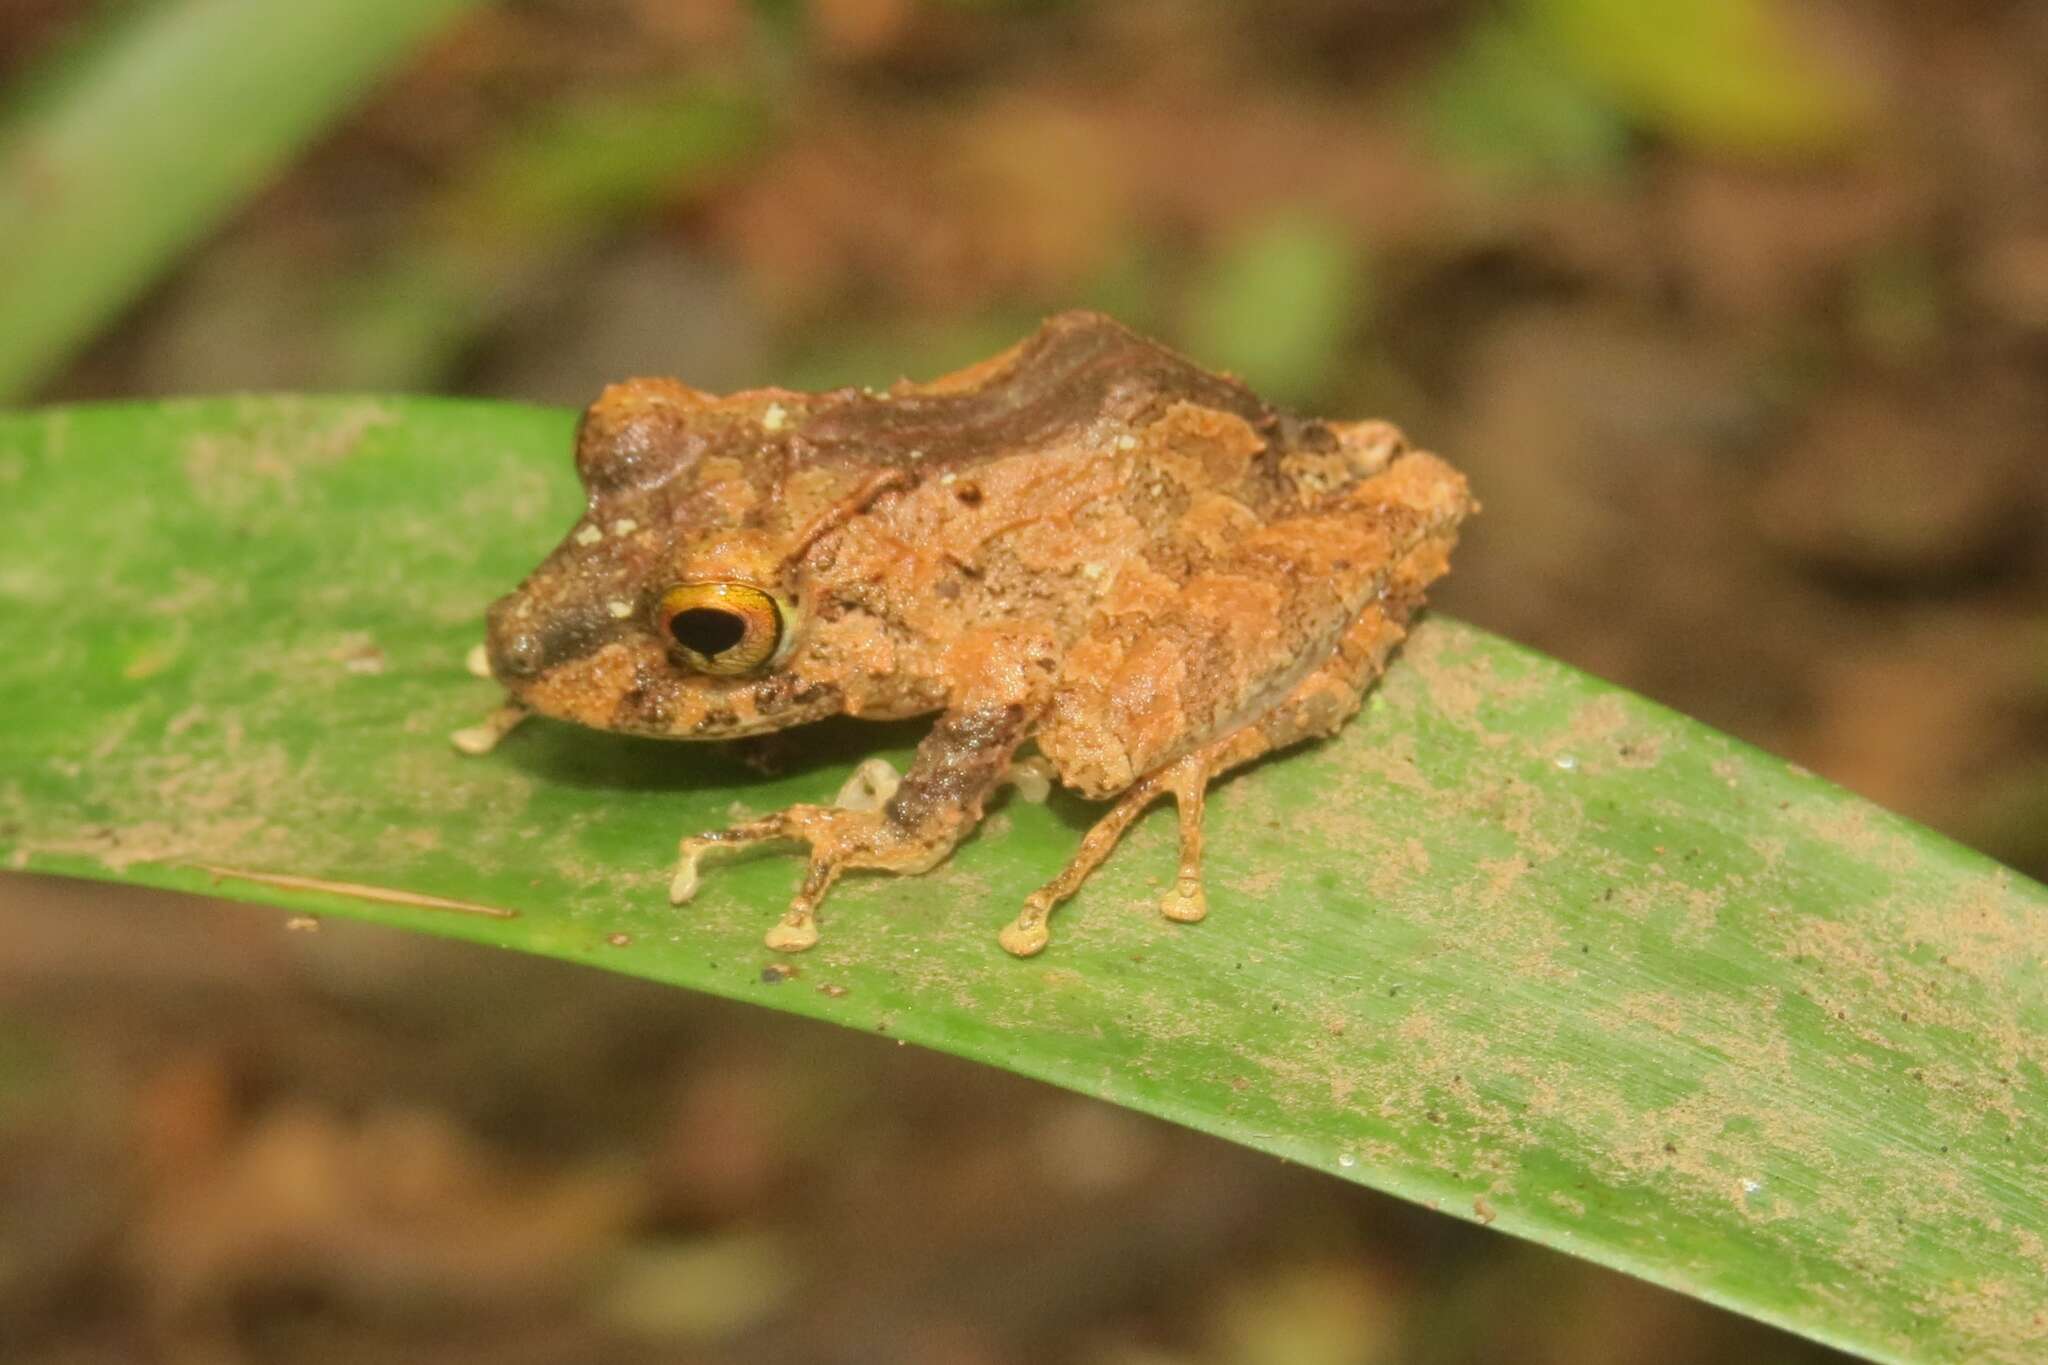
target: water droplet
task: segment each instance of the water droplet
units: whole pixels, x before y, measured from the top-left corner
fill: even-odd
[[[1355,1167],[1357,1163],[1357,1157],[1352,1152],[1339,1153],[1337,1160],[1339,1166],[1346,1169]]]
[[[1557,756],[1554,761],[1556,767],[1564,771],[1572,771],[1577,769],[1579,762],[1576,756],[1568,753]]]

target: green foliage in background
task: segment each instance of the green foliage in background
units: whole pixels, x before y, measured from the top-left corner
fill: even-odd
[[[1371,315],[1370,283],[1356,244],[1342,223],[1305,211],[1282,213],[1254,222],[1213,261],[1195,289],[1184,334],[1188,350],[1204,364],[1240,375],[1255,389],[1282,403],[1301,403],[1323,391],[1353,329]]]
[[[1794,34],[1785,8],[1774,0],[1521,0],[1527,30],[1644,126],[1692,147],[1768,159],[1794,158],[1841,149],[1862,117],[1861,98],[1845,75],[1816,60]]]
[[[0,418],[0,864],[340,913],[626,972],[940,1048],[1176,1121],[1630,1272],[1882,1360],[2018,1362],[2048,1353],[2048,890],[1692,722],[1453,621],[1427,620],[1362,713],[1337,739],[1263,763],[1220,786],[1210,802],[1210,920],[1167,924],[1153,908],[1174,867],[1172,815],[1149,818],[1065,910],[1043,958],[1011,960],[994,940],[1024,894],[1061,866],[1094,811],[1079,800],[1004,806],[944,866],[921,878],[851,877],[828,901],[821,947],[789,960],[760,947],[798,875],[789,857],[716,867],[696,903],[674,911],[663,895],[676,836],[834,791],[851,763],[877,748],[902,759],[920,727],[816,726],[786,775],[761,777],[718,745],[663,745],[534,722],[483,759],[459,758],[445,739],[497,700],[461,666],[485,607],[571,524],[580,506],[566,457],[572,414],[479,403],[269,399],[83,409]]]
[[[1441,153],[1510,181],[1590,178],[1615,174],[1625,166],[1634,133],[1654,135],[1691,150],[1764,162],[1795,161],[1838,153],[1850,145],[1867,121],[1869,98],[1847,75],[1822,61],[1798,35],[1777,0],[1521,0],[1502,10],[1484,6],[1463,37],[1420,87],[1421,114],[1430,142]]]
[[[475,0],[150,0],[118,7],[78,45],[32,73],[0,121],[0,402],[24,395],[52,376],[393,66]],[[573,98],[515,127],[436,196],[383,260],[366,263],[337,295],[288,297],[290,343],[304,370],[337,387],[430,387],[505,312],[527,300],[566,257],[620,223],[703,191],[756,156],[787,107],[806,57],[804,7],[784,0],[756,0],[764,39],[730,83],[694,81]],[[1482,13],[1421,86],[1425,130],[1438,151],[1512,180],[1607,175],[1622,168],[1637,130],[1710,152],[1777,160],[1837,150],[1855,133],[1868,100],[1842,75],[1812,59],[1772,0],[1525,0]],[[1245,226],[1197,282],[1184,312],[1193,349],[1289,398],[1322,390],[1334,345],[1366,310],[1356,296],[1369,286],[1358,245],[1309,214],[1287,213]],[[1008,10],[1057,9],[1058,5],[962,3],[994,23]]]
[[[562,104],[507,134],[433,201],[397,247],[353,283],[332,334],[325,371],[338,388],[399,388],[419,385],[445,374],[480,331],[526,301],[573,256],[620,223],[702,192],[758,150],[770,128],[763,91],[724,83],[692,82],[648,87]]]
[[[185,0],[125,7],[73,52],[37,75],[0,123],[0,403],[23,394],[48,377],[334,118],[362,98],[380,75],[477,0]]]
[[[1461,42],[1424,82],[1422,113],[1431,146],[1442,155],[1512,181],[1591,178],[1614,173],[1624,165],[1633,144],[1628,120],[1588,81],[1529,37],[1524,26],[1490,13],[1474,23]]]

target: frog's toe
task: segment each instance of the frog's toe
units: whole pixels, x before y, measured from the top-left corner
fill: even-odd
[[[455,731],[449,737],[452,744],[460,752],[471,757],[479,757],[489,753],[530,715],[529,709],[521,703],[509,700],[488,715],[479,724]]]
[[[1033,956],[1040,952],[1049,944],[1050,938],[1047,918],[1051,906],[1038,904],[1038,897],[1033,897],[1016,920],[999,931],[998,942],[1004,950],[1020,958]]]
[[[871,757],[861,762],[848,777],[833,801],[833,807],[858,812],[879,812],[895,795],[902,783],[902,776],[887,758]]]
[[[799,806],[725,829],[686,836],[679,841],[677,868],[670,883],[669,896],[671,904],[680,905],[693,898],[701,884],[701,870],[704,860],[713,854],[728,855],[766,843],[807,838],[802,822],[805,814],[813,808]]]
[[[731,838],[735,831],[723,831],[718,833],[689,836],[682,839],[679,845],[677,867],[669,885],[669,900],[672,905],[682,905],[693,899],[702,884],[701,869],[706,858],[714,854],[730,854],[775,835],[764,835],[754,841]]]
[[[815,915],[809,909],[793,908],[782,920],[768,930],[764,937],[764,944],[772,951],[793,953],[809,949],[817,943],[819,936]]]
[[[815,909],[847,867],[861,864],[859,838],[848,838],[848,825],[858,832],[871,823],[853,818],[850,813],[833,811],[823,816],[818,829],[810,833],[813,853],[802,884],[783,919],[768,931],[763,941],[772,951],[799,952],[814,946],[819,937]]]
[[[1057,773],[1050,761],[1042,755],[1034,754],[1012,762],[1001,781],[1014,787],[1019,799],[1031,804],[1043,804],[1049,797]]]
[[[672,905],[679,906],[688,902],[694,897],[701,883],[700,866],[703,851],[702,847],[693,847],[693,840],[684,840],[681,848],[678,866],[669,886],[669,900]]]
[[[1166,918],[1182,923],[1195,923],[1204,919],[1208,912],[1205,892],[1198,872],[1193,874],[1183,870],[1176,878],[1174,886],[1165,894],[1160,903],[1161,912]]]

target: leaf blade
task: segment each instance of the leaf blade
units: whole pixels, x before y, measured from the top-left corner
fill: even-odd
[[[735,769],[714,746],[669,746],[534,724],[481,761],[458,758],[444,737],[494,701],[460,666],[485,604],[552,542],[576,511],[565,412],[425,400],[268,399],[77,409],[0,420],[0,576],[0,716],[35,719],[0,727],[0,858],[10,865],[329,911],[582,961],[915,1041],[1126,1104],[1567,1250],[1880,1359],[2021,1359],[2048,1339],[2040,1262],[2048,892],[1960,848],[1664,710],[1452,621],[1428,621],[1360,716],[1336,740],[1265,763],[1220,786],[1211,803],[1210,921],[1170,926],[1151,909],[1171,870],[1171,816],[1151,818],[1056,922],[1052,953],[1018,964],[992,940],[1026,891],[1059,865],[1091,811],[1083,802],[1005,808],[943,867],[921,879],[857,878],[833,895],[824,943],[781,978],[758,940],[794,884],[788,858],[718,868],[685,912],[661,896],[674,836],[795,799],[827,799],[847,765],[874,747],[905,753],[916,727],[823,726],[802,769],[771,780]]]
[[[196,3],[150,5],[110,20],[0,125],[0,279],[0,401],[33,389],[269,177],[398,60],[470,7],[475,0],[200,0]]]

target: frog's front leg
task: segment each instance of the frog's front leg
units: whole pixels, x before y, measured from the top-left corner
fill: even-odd
[[[766,944],[777,951],[801,951],[817,942],[816,908],[838,876],[851,867],[917,874],[937,864],[979,822],[987,796],[1009,775],[1011,756],[1030,732],[1035,713],[1024,704],[987,703],[946,712],[919,746],[908,772],[878,810],[802,804],[731,828],[688,837],[681,841],[679,866],[671,887],[671,901],[680,904],[696,893],[701,863],[708,854],[773,841],[793,841],[809,845],[810,858],[805,877],[784,918],[767,935]]]

